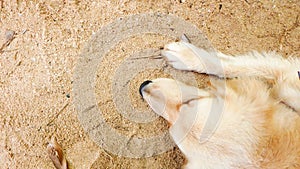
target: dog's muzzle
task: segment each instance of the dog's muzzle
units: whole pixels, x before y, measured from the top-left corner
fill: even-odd
[[[143,97],[143,96],[142,92],[144,87],[153,82],[149,80],[147,80],[145,81],[140,85],[139,92],[142,97]]]

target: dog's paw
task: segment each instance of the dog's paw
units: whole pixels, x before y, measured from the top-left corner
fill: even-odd
[[[184,70],[195,71],[195,70],[201,63],[199,59],[193,51],[188,45],[189,43],[182,41],[178,42],[175,42],[165,45],[164,49],[162,52],[162,56],[164,56],[168,63],[173,67],[180,70]]]
[[[183,41],[178,41],[180,42],[175,42],[165,45],[164,49],[162,52],[162,56],[166,59],[169,64],[175,68],[180,70],[195,71],[201,73],[209,73],[207,74],[214,73],[218,69],[222,67],[221,63],[217,56],[217,54],[213,52],[209,52],[203,49],[198,48],[195,46],[187,42]]]

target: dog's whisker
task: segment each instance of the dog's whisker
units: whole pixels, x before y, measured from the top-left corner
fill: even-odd
[[[183,34],[180,39],[182,41],[189,43],[191,43],[190,39],[188,38],[186,34]]]
[[[130,58],[130,60],[134,60],[145,59],[160,59],[164,58],[160,55],[152,55],[152,56],[138,57]]]

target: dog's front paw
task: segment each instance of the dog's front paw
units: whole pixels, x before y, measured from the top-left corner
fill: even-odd
[[[189,43],[182,41],[178,42],[175,42],[165,45],[164,49],[162,52],[162,57],[163,55],[170,65],[177,69],[181,70],[196,71],[197,69],[201,64],[200,58],[196,55],[196,54],[191,48]]]
[[[180,70],[195,71],[200,73],[215,74],[221,72],[221,70],[222,66],[220,61],[215,52],[209,52],[203,49],[198,48],[190,43],[183,41],[178,41],[180,42],[175,42],[168,44],[165,46],[163,52],[162,50],[162,55],[168,62],[171,65],[175,68]]]

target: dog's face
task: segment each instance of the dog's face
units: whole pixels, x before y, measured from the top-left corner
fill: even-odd
[[[207,92],[202,91],[195,87],[189,86],[177,81],[172,79],[162,78],[157,79],[143,82],[140,87],[140,93],[154,111],[159,115],[163,117],[172,124],[177,120],[179,113],[183,108],[183,105],[190,105],[192,101],[197,101],[211,95]]]

